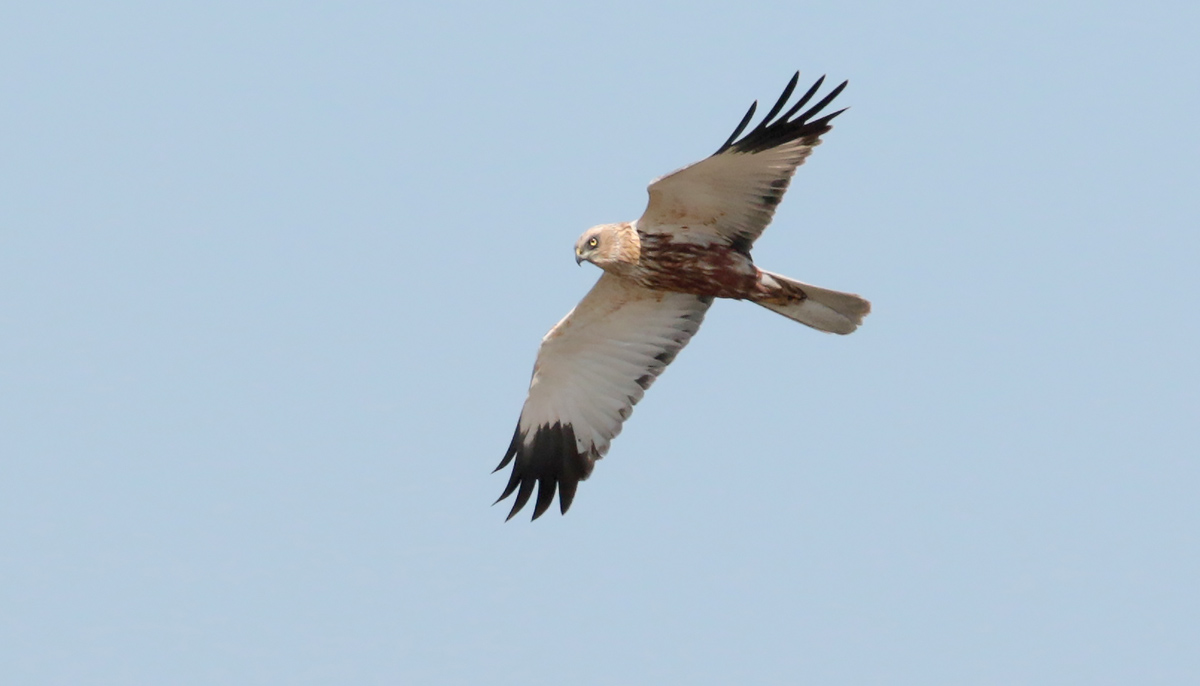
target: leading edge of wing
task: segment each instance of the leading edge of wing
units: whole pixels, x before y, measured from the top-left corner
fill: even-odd
[[[793,119],[794,115],[810,101],[823,84],[826,76],[821,76],[791,108],[780,117],[776,117],[790,98],[798,83],[800,74],[797,70],[775,104],[759,124],[742,138],[738,138],[752,119],[757,107],[757,100],[752,104],[744,117],[724,144],[713,154],[718,155],[729,150],[742,153],[752,153],[770,149],[794,140],[822,135],[831,129],[829,122],[847,109],[847,107],[811,121],[848,86],[848,81],[843,81],[814,105]]]

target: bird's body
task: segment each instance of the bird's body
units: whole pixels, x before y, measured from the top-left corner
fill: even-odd
[[[669,232],[657,232],[641,236],[645,260],[637,275],[640,285],[650,288],[682,292],[719,298],[744,299],[752,296],[756,289],[758,271],[748,254],[723,245],[707,245],[674,240]]]
[[[745,299],[753,292],[757,279],[757,270],[748,254],[727,246],[680,241],[674,237],[689,227],[680,227],[677,233],[659,230],[653,233],[644,233],[632,222],[596,227],[584,237],[594,236],[605,242],[615,242],[618,246],[609,259],[596,260],[598,265],[608,273],[632,281],[645,288],[724,298]]]
[[[871,306],[859,296],[815,287],[757,268],[751,256],[752,245],[770,221],[795,172],[840,111],[812,120],[844,87],[843,83],[805,112],[793,118],[820,88],[822,78],[783,115],[775,119],[795,89],[798,73],[758,127],[739,139],[755,110],[753,105],[728,141],[713,156],[655,181],[649,186],[650,202],[643,216],[634,222],[600,225],[587,230],[575,244],[576,261],[589,261],[606,272],[582,301],[544,337],[523,411],[509,449],[497,470],[513,462],[513,470],[501,500],[517,492],[510,518],[525,505],[539,483],[534,519],[550,506],[557,488],[563,513],[570,507],[579,481],[587,477],[645,391],[696,332],[714,298],[748,300],[819,330],[842,334],[855,330]]]

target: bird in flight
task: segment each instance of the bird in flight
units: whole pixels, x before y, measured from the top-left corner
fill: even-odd
[[[591,262],[605,272],[577,306],[542,339],[525,403],[511,442],[496,471],[512,463],[511,477],[497,503],[516,493],[508,520],[525,506],[538,485],[533,520],[542,515],[552,503],[557,489],[562,514],[571,506],[579,481],[587,478],[645,392],[695,334],[714,298],[747,300],[820,331],[847,335],[856,329],[870,310],[870,303],[857,295],[819,288],[756,267],[750,249],[771,220],[796,171],[844,109],[818,116],[848,84],[843,82],[806,110],[825,79],[821,77],[784,112],[800,78],[798,72],[760,123],[742,136],[758,107],[756,101],[724,144],[710,157],[653,181],[648,188],[650,203],[637,221],[599,225],[586,230],[574,245],[576,263]]]

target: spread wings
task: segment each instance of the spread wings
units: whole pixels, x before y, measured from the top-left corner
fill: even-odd
[[[653,382],[697,331],[713,299],[684,294],[650,290],[605,273],[577,306],[543,338],[528,394],[512,442],[496,471],[513,462],[513,471],[498,502],[517,492],[509,519],[528,502],[536,482],[539,491],[532,518],[540,517],[551,504],[557,487],[562,513],[569,509],[579,481],[588,477],[596,460],[603,456],[630,412]]]
[[[654,181],[648,188],[649,205],[637,224],[639,230],[648,233],[674,233],[678,240],[689,242],[722,242],[746,253],[769,223],[797,168],[820,142],[820,136],[831,129],[829,122],[845,109],[814,119],[848,84],[843,82],[809,109],[797,115],[823,84],[823,76],[785,113],[777,118],[796,87],[799,76],[798,71],[773,107],[756,127],[739,139],[756,110],[757,102],[753,104],[731,136],[712,156]]]

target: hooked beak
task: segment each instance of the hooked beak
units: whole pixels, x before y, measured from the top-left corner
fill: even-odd
[[[582,265],[581,264],[584,260],[584,259],[581,252],[582,251],[576,250],[576,256],[575,260],[577,264],[578,265]]]

